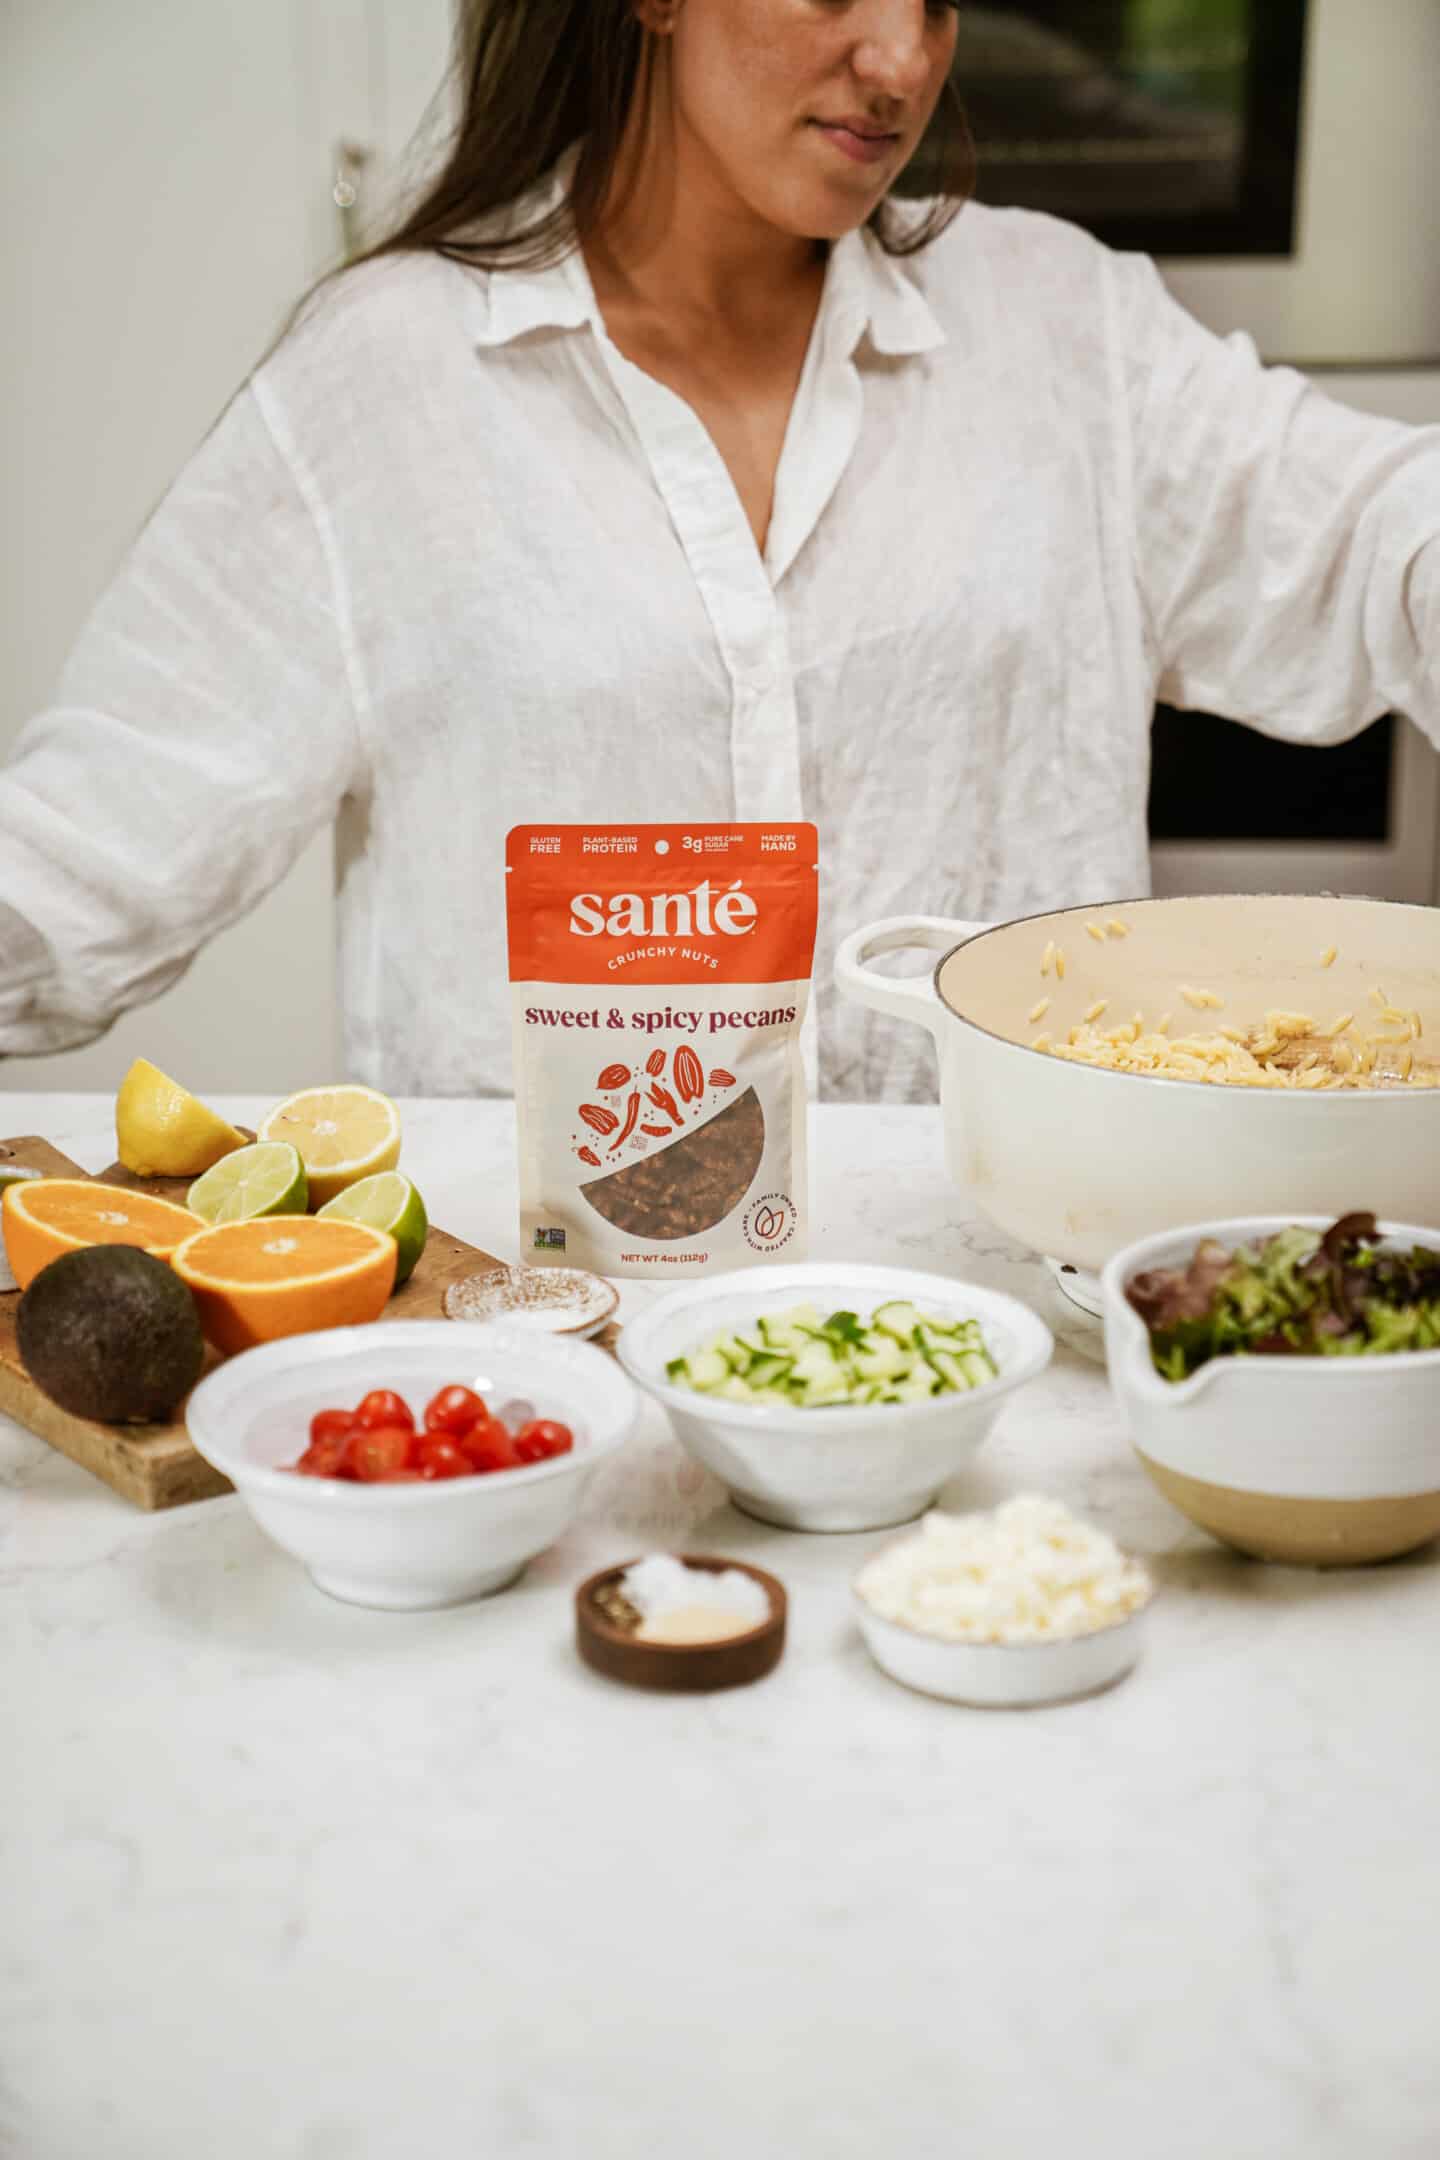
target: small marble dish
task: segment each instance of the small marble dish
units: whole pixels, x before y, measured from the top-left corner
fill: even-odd
[[[596,1274],[576,1268],[534,1268],[521,1265],[497,1267],[464,1277],[447,1286],[442,1307],[447,1318],[475,1322],[499,1322],[505,1326],[585,1340],[598,1334],[615,1315],[619,1302],[619,1289]]]
[[[575,1595],[577,1649],[583,1661],[608,1678],[661,1692],[705,1692],[752,1683],[773,1670],[784,1651],[788,1604],[785,1588],[776,1577],[743,1561],[708,1555],[677,1554],[687,1567],[718,1573],[734,1569],[759,1583],[769,1599],[769,1617],[744,1633],[701,1642],[669,1643],[638,1639],[634,1619],[627,1621],[620,1584],[634,1560],[606,1568],[581,1583]]]

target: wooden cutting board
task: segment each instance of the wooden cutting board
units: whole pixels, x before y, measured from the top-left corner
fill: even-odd
[[[110,1425],[80,1418],[60,1408],[33,1382],[20,1359],[16,1337],[16,1316],[20,1292],[0,1293],[0,1409],[142,1508],[157,1510],[228,1492],[231,1484],[200,1456],[189,1439],[181,1411],[167,1424]],[[432,1225],[423,1255],[409,1281],[391,1298],[385,1319],[441,1318],[444,1291],[456,1278],[503,1263]],[[0,1163],[33,1168],[48,1176],[83,1177],[89,1175],[39,1137],[0,1141]],[[104,1182],[183,1203],[188,1179],[138,1179],[117,1165],[101,1174]],[[219,1361],[215,1352],[207,1351],[206,1372]]]

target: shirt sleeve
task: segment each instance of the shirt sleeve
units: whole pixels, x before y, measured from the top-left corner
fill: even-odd
[[[1440,427],[1417,428],[1356,413],[1326,397],[1294,369],[1263,367],[1248,335],[1217,338],[1170,297],[1151,261],[1139,256],[1116,258],[1123,296],[1118,319],[1127,378],[1136,509],[1137,572],[1153,640],[1158,696],[1168,703],[1245,721],[1276,737],[1314,745],[1343,741],[1389,709],[1405,714],[1440,743]]]
[[[201,944],[260,902],[363,776],[339,571],[322,509],[286,448],[280,415],[258,381],[240,393],[159,507],[87,624],[64,670],[55,705],[28,723],[0,780],[0,1055],[51,1053],[95,1038],[126,1009],[156,997],[179,977]]]

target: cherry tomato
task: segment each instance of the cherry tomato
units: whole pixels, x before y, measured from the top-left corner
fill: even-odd
[[[414,1435],[408,1425],[391,1424],[355,1429],[345,1445],[345,1462],[354,1477],[361,1482],[377,1482],[387,1479],[395,1472],[410,1468]]]
[[[344,1464],[349,1432],[348,1425],[344,1432],[328,1432],[317,1439],[313,1440],[293,1467],[301,1475],[339,1477],[350,1475]]]
[[[437,1479],[468,1475],[473,1467],[455,1440],[442,1433],[429,1433],[416,1442],[412,1463],[424,1479]]]
[[[451,1385],[440,1390],[427,1405],[424,1415],[424,1425],[426,1433],[437,1433],[454,1437],[466,1432],[488,1415],[484,1401],[470,1389],[461,1385]]]
[[[312,1445],[332,1437],[346,1438],[356,1421],[351,1412],[336,1408],[327,1408],[317,1412],[310,1422],[309,1434]]]
[[[487,1417],[469,1430],[458,1442],[473,1470],[479,1473],[488,1473],[517,1466],[522,1459],[517,1452],[514,1438],[506,1426],[497,1419]]]
[[[571,1451],[573,1447],[573,1436],[569,1428],[557,1421],[540,1419],[526,1424],[515,1437],[516,1450],[520,1460],[527,1463],[549,1459]]]
[[[352,1423],[360,1428],[401,1427],[413,1430],[414,1419],[408,1405],[400,1395],[393,1390],[376,1389],[365,1396],[353,1414]]]

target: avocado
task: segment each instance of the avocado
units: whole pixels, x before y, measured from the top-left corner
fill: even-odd
[[[192,1293],[164,1262],[134,1246],[92,1245],[65,1254],[44,1267],[21,1296],[17,1316],[17,1342],[25,1367],[40,1388],[63,1409],[79,1416],[111,1423],[164,1420],[195,1384],[204,1361],[204,1341]]]

